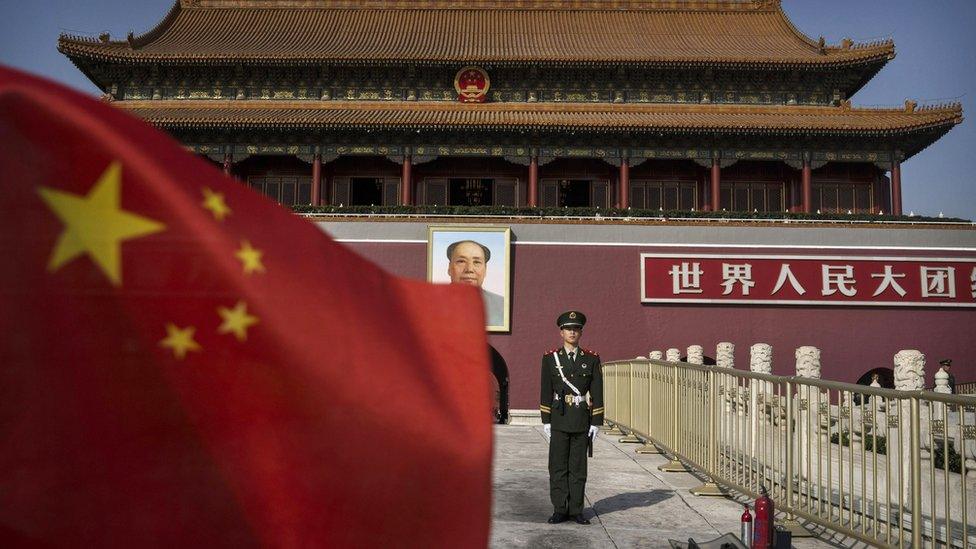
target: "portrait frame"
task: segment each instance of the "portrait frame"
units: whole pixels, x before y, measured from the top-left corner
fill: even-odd
[[[485,303],[485,329],[489,332],[510,332],[511,325],[511,228],[507,226],[431,225],[428,229],[427,262],[427,281],[433,283],[452,283],[448,269],[451,262],[446,252],[451,244],[467,241],[472,241],[489,249],[490,257],[485,263],[486,271],[480,285]]]

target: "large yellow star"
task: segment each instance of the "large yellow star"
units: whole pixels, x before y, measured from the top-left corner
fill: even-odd
[[[217,193],[208,188],[204,187],[202,191],[204,198],[202,205],[205,209],[210,210],[217,221],[221,221],[232,212],[225,202],[223,193]]]
[[[263,253],[259,250],[252,247],[249,241],[243,240],[241,243],[241,248],[237,251],[235,255],[242,263],[245,274],[251,274],[254,272],[264,272],[265,268],[261,260]]]
[[[188,351],[199,351],[203,348],[193,339],[195,329],[192,325],[182,329],[171,323],[166,324],[167,337],[159,342],[160,346],[171,349],[175,357],[181,360],[185,357]]]
[[[86,196],[77,195],[51,188],[42,187],[37,190],[42,199],[61,221],[64,227],[47,265],[47,270],[52,273],[82,254],[87,254],[116,287],[122,284],[121,265],[121,243],[126,240],[141,237],[165,230],[165,225],[154,220],[122,210],[120,205],[121,163],[116,161],[110,164]]]
[[[217,311],[223,322],[218,329],[218,333],[222,334],[233,333],[240,342],[246,341],[247,337],[247,329],[251,326],[259,322],[258,317],[247,314],[247,306],[243,301],[239,301],[232,310],[225,307],[218,307]]]

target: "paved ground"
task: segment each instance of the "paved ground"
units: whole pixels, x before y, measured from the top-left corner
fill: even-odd
[[[730,499],[692,496],[688,490],[702,482],[686,473],[662,473],[656,468],[668,460],[659,455],[639,455],[634,452],[635,444],[619,444],[616,438],[600,433],[589,463],[585,514],[593,524],[584,526],[569,522],[551,526],[545,522],[552,512],[548,496],[547,443],[540,426],[497,426],[495,431],[494,502],[491,546],[496,548],[527,547],[603,548],[608,547],[668,547],[668,539],[708,541],[728,532],[738,533],[742,505]],[[802,548],[827,547],[856,547],[854,543],[844,539],[800,538],[794,540],[794,546]]]

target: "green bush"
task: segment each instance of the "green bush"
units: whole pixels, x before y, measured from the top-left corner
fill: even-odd
[[[961,473],[962,468],[962,458],[960,454],[955,451],[954,444],[950,442],[949,447],[949,456],[948,463],[950,472]],[[938,469],[944,469],[945,452],[944,447],[940,446],[935,449],[932,458],[933,458],[934,466]]]
[[[560,208],[552,207],[540,208],[497,206],[341,206],[337,205],[323,206],[298,205],[292,207],[295,212],[309,214],[371,214],[482,216],[561,217],[582,217],[596,219],[606,217],[648,219],[754,219],[776,221],[795,220],[852,221],[902,221],[925,222],[970,222],[963,219],[953,218],[915,217],[868,214],[813,214],[774,212],[715,212],[693,211],[667,211],[643,209]]]
[[[886,455],[886,437],[878,436],[869,433],[864,436],[862,442],[862,446],[865,451],[872,451],[877,445],[877,454]],[[830,437],[830,442],[836,444],[840,444],[844,446],[850,446],[851,442],[851,438],[849,432],[845,430],[841,433],[832,433]]]

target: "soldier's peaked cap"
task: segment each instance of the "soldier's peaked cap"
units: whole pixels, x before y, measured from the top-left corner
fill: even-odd
[[[569,311],[560,315],[557,320],[557,325],[561,328],[573,326],[583,327],[586,322],[586,317],[583,313],[576,311]]]

